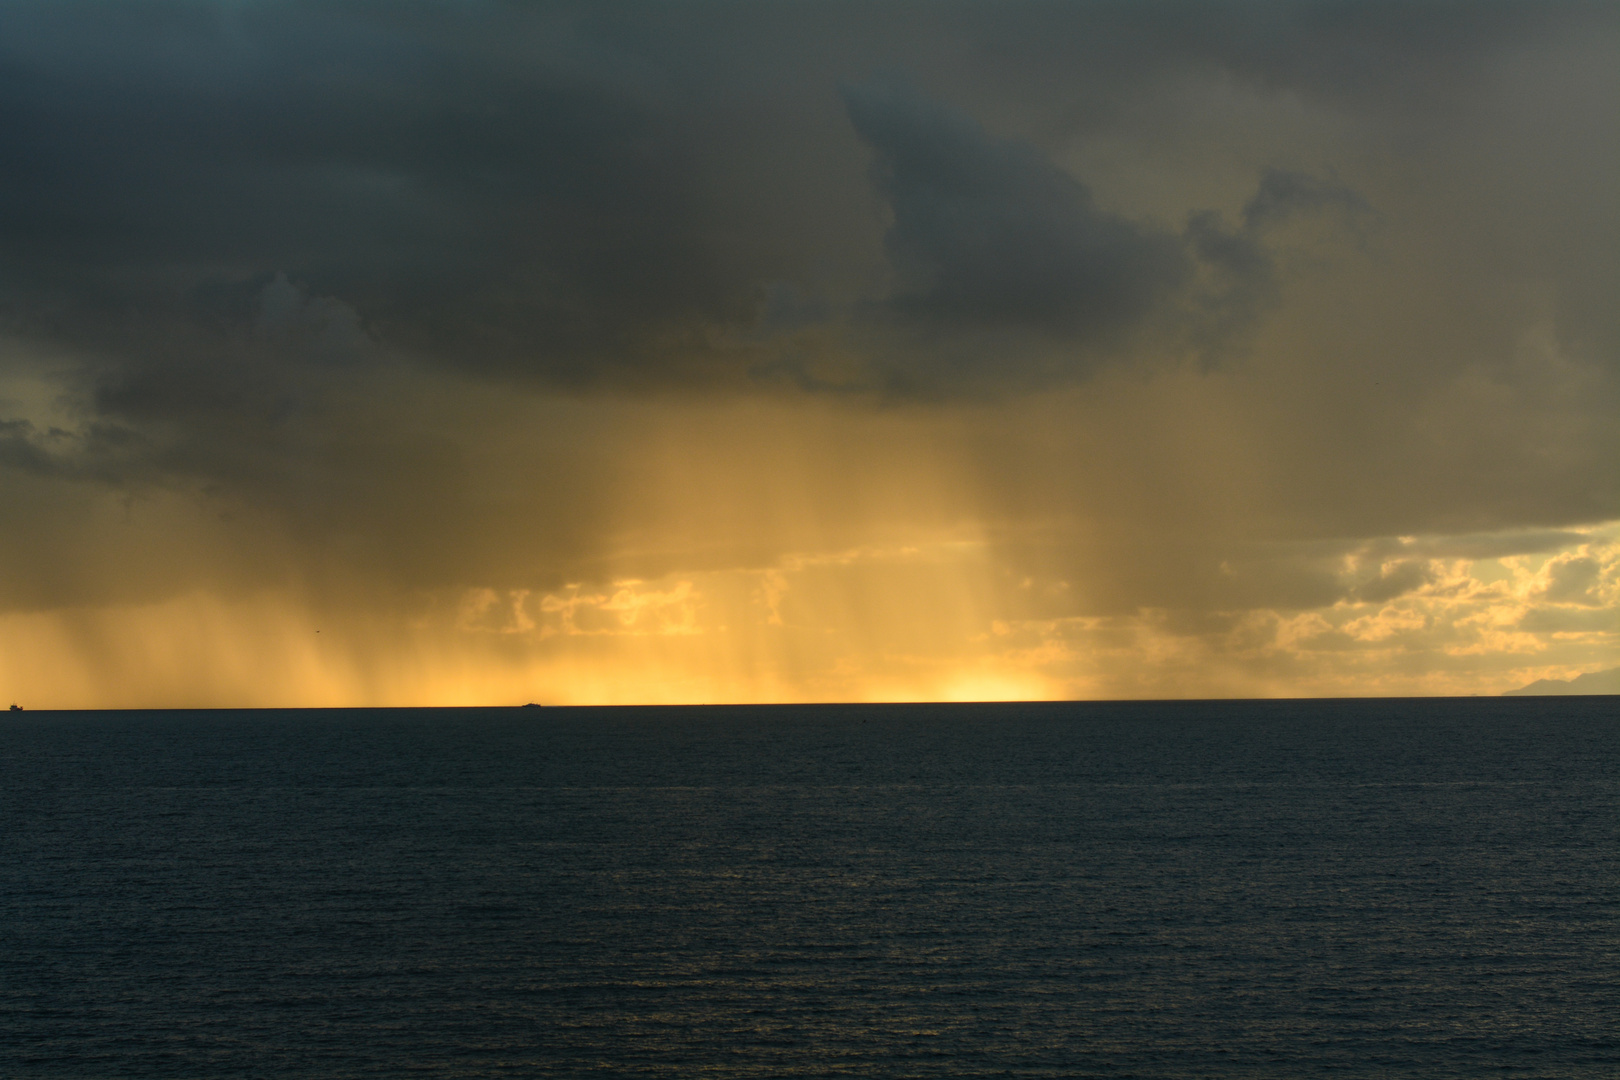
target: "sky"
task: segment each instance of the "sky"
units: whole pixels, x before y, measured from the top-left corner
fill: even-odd
[[[1487,694],[1620,666],[1620,6],[1607,2],[898,3],[67,2],[0,4],[0,691],[29,708],[337,706],[1147,698]]]

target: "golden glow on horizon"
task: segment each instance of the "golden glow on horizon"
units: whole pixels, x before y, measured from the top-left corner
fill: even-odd
[[[159,603],[0,616],[0,686],[31,708],[163,707],[415,706],[725,703],[820,701],[971,701],[1151,697],[1422,695],[1503,691],[1540,678],[1569,678],[1613,653],[1620,602],[1620,523],[1586,532],[1586,542],[1547,556],[1429,561],[1424,585],[1386,601],[1343,602],[1307,612],[1251,611],[1201,631],[1177,625],[1172,613],[1148,610],[1118,617],[999,619],[1030,583],[999,585],[987,545],[960,541],[796,556],[763,570],[723,571],[544,593],[476,589],[402,622],[319,617],[287,595],[263,593],[227,599],[199,592]]]

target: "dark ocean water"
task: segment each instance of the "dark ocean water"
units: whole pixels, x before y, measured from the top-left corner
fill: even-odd
[[[1520,699],[947,706],[15,714],[0,720],[0,1077],[706,1076],[1620,1077],[1620,699]]]

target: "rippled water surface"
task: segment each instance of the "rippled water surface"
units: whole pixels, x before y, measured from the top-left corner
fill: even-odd
[[[0,1077],[696,1076],[1617,1077],[1620,1067],[1620,703],[1616,698],[1414,700],[1410,701],[838,707],[14,714],[0,721]]]

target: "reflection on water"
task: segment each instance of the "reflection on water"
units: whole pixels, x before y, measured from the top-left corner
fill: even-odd
[[[1329,702],[9,715],[0,731],[0,1075],[11,1077],[482,1075],[815,1076],[1616,1076],[1620,1060],[1613,1010],[1620,989],[1620,711],[1613,698]]]

